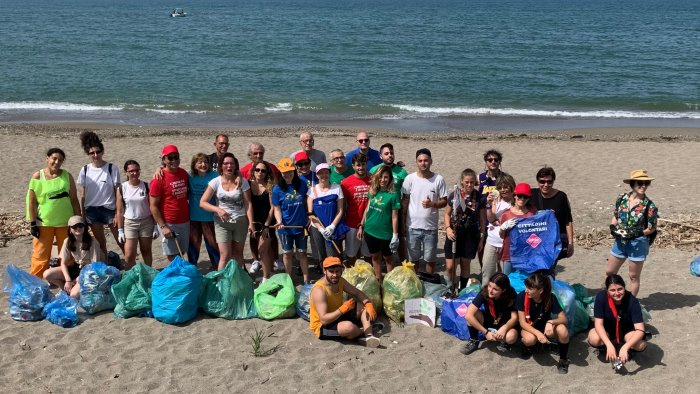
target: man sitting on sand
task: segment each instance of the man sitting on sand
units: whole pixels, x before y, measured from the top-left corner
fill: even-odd
[[[372,303],[366,295],[341,277],[344,266],[339,258],[330,256],[323,261],[324,276],[315,283],[310,294],[310,328],[318,338],[323,340],[332,339],[351,339],[358,338],[359,343],[368,347],[378,347],[381,341],[372,334],[372,322],[377,318],[377,314]],[[350,297],[347,301],[343,302],[343,293],[347,293]],[[356,305],[356,299],[362,303]]]

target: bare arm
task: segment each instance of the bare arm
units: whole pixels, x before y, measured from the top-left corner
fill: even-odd
[[[336,227],[340,221],[344,216],[345,209],[344,208],[344,199],[339,199],[337,206],[337,212],[335,217],[332,223]]]
[[[28,214],[31,222],[36,222],[38,215],[38,201],[35,192],[30,189],[28,191],[29,195],[29,199]],[[39,171],[33,174],[32,179],[40,179]]]
[[[254,226],[254,222],[253,209],[251,201],[251,190],[249,189],[243,193],[244,206],[246,207],[246,213],[248,220],[248,229],[251,234],[254,234],[255,231]]]
[[[71,201],[71,203],[73,207],[74,215],[81,215],[81,206],[78,199],[77,194],[77,190],[75,182],[72,176],[72,175],[69,174],[69,179],[70,185],[69,194]]]
[[[324,291],[319,287],[313,287],[312,289],[311,296],[313,300],[314,308],[315,308],[320,320],[323,325],[327,325],[335,321],[342,316],[342,312],[338,310],[328,313],[327,308],[328,308],[326,299]]]
[[[346,293],[356,298],[360,303],[364,304],[371,301],[366,295],[366,294],[349,283],[344,278],[339,279],[344,282],[343,288]]]
[[[395,234],[399,233],[398,232],[398,219],[399,211],[395,209],[393,210],[392,211],[392,232]]]
[[[125,209],[123,201],[122,191],[121,188],[116,188],[116,215],[115,220],[116,218],[117,227],[121,229],[124,228],[124,215]]]

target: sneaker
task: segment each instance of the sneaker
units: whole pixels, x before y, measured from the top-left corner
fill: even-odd
[[[370,348],[375,348],[379,346],[380,342],[379,338],[376,337],[372,335],[366,335],[368,336],[360,337],[358,340],[359,344]]]
[[[568,373],[569,361],[568,359],[560,359],[557,366],[558,372],[561,374],[566,374]]]
[[[261,268],[261,262],[258,260],[254,260],[251,264],[249,271],[250,274],[256,274]]]
[[[284,271],[285,269],[284,263],[282,261],[278,260],[277,259],[274,263],[274,267],[275,271]]]
[[[526,347],[524,345],[521,353],[521,357],[523,360],[527,360],[531,358],[533,355],[533,349],[530,347]]]
[[[502,352],[506,352],[511,351],[512,347],[512,346],[504,342],[500,342],[497,346],[497,350],[501,351]]]
[[[460,352],[465,355],[468,355],[472,353],[479,348],[479,341],[474,339],[469,339],[465,345],[460,349]]]

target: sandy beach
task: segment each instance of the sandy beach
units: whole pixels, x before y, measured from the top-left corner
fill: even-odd
[[[700,346],[694,338],[700,319],[700,279],[689,275],[688,263],[700,253],[698,244],[672,248],[657,245],[652,248],[641,278],[640,300],[653,317],[648,326],[654,335],[647,350],[629,363],[627,375],[617,375],[586,345],[584,333],[572,338],[569,375],[557,375],[555,355],[540,353],[530,360],[521,360],[517,351],[504,356],[489,346],[466,357],[458,351],[463,342],[434,328],[388,324],[381,337],[382,345],[378,350],[316,339],[303,319],[229,321],[201,315],[183,326],[170,326],[148,318],[114,319],[111,312],[89,317],[81,313],[81,325],[67,330],[46,322],[16,322],[9,318],[6,293],[0,295],[0,384],[6,392],[146,392],[313,392],[532,392],[609,392],[612,384],[618,392],[696,392],[694,371],[700,366]],[[415,150],[426,147],[433,151],[433,171],[444,176],[450,189],[464,167],[483,172],[483,152],[493,147],[504,153],[503,170],[535,187],[535,172],[545,164],[557,171],[556,187],[568,194],[573,210],[575,233],[582,234],[608,226],[616,196],[630,189],[622,181],[632,169],[644,168],[656,179],[648,191],[664,219],[676,220],[696,218],[700,205],[695,195],[700,179],[700,128],[610,128],[531,132],[432,132],[410,133],[397,130],[369,130],[373,149],[390,141],[409,172],[415,171]],[[266,148],[265,159],[274,163],[298,149],[299,130],[314,131],[317,150],[354,149],[356,129],[337,127],[303,127],[264,129],[184,129],[75,123],[67,124],[0,124],[0,168],[4,169],[5,181],[0,193],[0,214],[23,213],[27,183],[32,173],[45,165],[45,150],[56,145],[68,155],[62,168],[75,175],[89,160],[81,149],[78,136],[83,129],[96,130],[106,147],[104,159],[121,167],[127,158],[139,161],[144,178],[158,167],[161,147],[172,143],[179,147],[185,169],[196,152],[212,153],[215,134],[229,133],[232,152],[245,164],[248,143],[261,142]],[[584,285],[592,295],[601,288],[610,241],[591,247],[577,244],[573,258],[560,261],[558,279]],[[28,270],[32,244],[28,234],[0,246],[0,269],[11,263]],[[282,345],[272,356],[257,358],[251,354],[250,336],[257,327],[272,333],[263,346]],[[158,245],[154,246],[155,267],[166,266]],[[440,249],[437,265],[444,270],[444,258]],[[627,280],[627,263],[620,272]],[[472,271],[478,270],[478,262],[472,262]],[[108,238],[110,250],[117,247]]]

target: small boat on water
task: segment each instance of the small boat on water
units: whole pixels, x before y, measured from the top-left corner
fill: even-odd
[[[176,8],[174,9],[173,9],[170,15],[172,16],[170,17],[186,17],[187,15],[187,13],[181,8]]]

